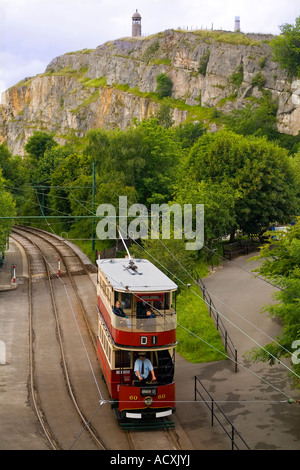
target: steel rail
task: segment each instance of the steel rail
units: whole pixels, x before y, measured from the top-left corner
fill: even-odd
[[[37,388],[35,382],[34,362],[33,331],[33,304],[32,287],[32,283],[31,268],[32,268],[30,255],[23,245],[28,265],[28,278],[29,320],[29,369],[30,381],[29,379],[31,395],[33,404],[33,406],[40,424],[48,441],[50,445],[53,450],[62,450],[54,437],[53,433],[46,421],[44,417],[45,415],[44,411],[40,405],[38,395]],[[18,243],[21,244],[19,240],[17,239],[11,234],[10,236]]]
[[[28,237],[14,229],[13,231],[32,243],[36,247],[40,253],[45,265],[50,290],[52,305],[56,322],[57,334],[59,342],[60,349],[63,368],[65,378],[69,393],[72,401],[79,416],[85,427],[88,431],[96,443],[101,449],[105,449],[105,446],[97,436],[90,426],[88,419],[85,418],[78,404],[73,391],[64,350],[60,326],[54,292],[52,283],[51,274],[49,271],[49,267],[43,254],[42,251],[38,245]],[[50,243],[50,241],[46,238],[40,235],[31,232],[32,234],[38,236],[45,242]],[[57,248],[53,245],[52,245],[55,249],[57,252]]]
[[[48,241],[48,243],[52,245],[62,260],[64,256],[57,246],[53,245],[53,242],[48,239],[52,239],[58,242],[64,243],[64,246],[70,250],[74,256],[76,256],[85,272],[88,276],[89,273],[86,266],[83,261],[73,248],[68,244],[67,244],[63,238],[44,231],[40,229],[29,227],[20,227],[15,227],[32,234],[44,240]],[[66,271],[70,279],[72,285],[75,292],[85,320],[88,330],[90,336],[94,345],[95,349],[97,348],[95,337],[92,331],[88,318],[87,314],[81,299],[73,276],[66,261],[64,261]],[[178,437],[173,429],[162,429],[161,432],[166,435],[172,447],[176,450],[182,450],[179,441]],[[136,450],[136,445],[135,447],[132,431],[126,429],[125,431],[130,450]],[[138,434],[140,431],[135,431],[134,435]]]

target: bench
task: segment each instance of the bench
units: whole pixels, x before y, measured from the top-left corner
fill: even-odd
[[[223,249],[224,257],[229,259],[230,260],[231,260],[233,255],[238,254],[246,254],[259,248],[259,243],[254,240],[250,239],[245,239],[247,240],[240,240],[236,242],[229,244],[223,246]]]
[[[240,241],[230,244],[226,245],[223,247],[224,257],[229,259],[230,260],[231,260],[233,255],[236,254],[248,254],[248,249],[247,245],[243,245]]]

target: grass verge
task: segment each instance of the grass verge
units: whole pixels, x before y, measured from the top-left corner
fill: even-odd
[[[176,303],[178,324],[177,331],[177,339],[178,341],[177,352],[190,362],[195,363],[209,362],[221,360],[226,358],[226,354],[219,333],[216,328],[213,321],[208,312],[207,306],[202,299],[199,287],[195,286],[188,288],[181,289],[177,297],[177,305]]]

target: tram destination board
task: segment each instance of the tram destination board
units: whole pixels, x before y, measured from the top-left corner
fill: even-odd
[[[155,387],[148,387],[146,388],[142,387],[141,390],[141,395],[144,396],[156,396],[157,392],[157,388]]]

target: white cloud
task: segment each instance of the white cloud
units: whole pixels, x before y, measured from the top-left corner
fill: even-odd
[[[26,76],[42,73],[47,65],[53,58],[66,52],[95,47],[107,41],[131,35],[131,17],[137,8],[142,17],[142,33],[146,35],[172,28],[182,27],[195,28],[209,28],[213,25],[214,29],[234,30],[234,16],[240,16],[242,31],[279,34],[278,26],[284,23],[293,23],[299,14],[299,0],[289,0],[285,2],[277,0],[210,0],[150,0],[84,0],[11,0],[0,0],[0,24],[1,46],[0,79],[7,86],[11,86]]]
[[[0,52],[0,89],[1,93],[11,86],[17,83],[27,77],[31,77],[44,72],[48,62],[44,62],[40,60],[32,58],[33,59],[27,59],[11,53]]]

